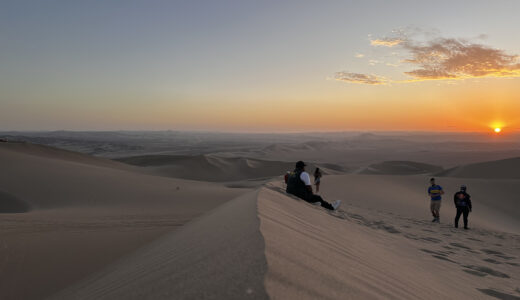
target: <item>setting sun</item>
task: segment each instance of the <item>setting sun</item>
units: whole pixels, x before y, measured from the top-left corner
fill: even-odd
[[[500,133],[501,132],[501,128],[498,128],[498,127],[494,129],[495,134],[496,133]]]

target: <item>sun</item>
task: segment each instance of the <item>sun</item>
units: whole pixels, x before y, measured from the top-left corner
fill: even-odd
[[[496,133],[499,133],[503,130],[501,128],[497,127],[495,128],[494,129],[495,134]]]

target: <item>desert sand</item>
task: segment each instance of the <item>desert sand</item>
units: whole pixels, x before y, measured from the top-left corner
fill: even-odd
[[[2,212],[0,216],[1,255],[0,264],[0,299],[40,299],[55,292],[141,246],[182,225],[197,216],[245,192],[240,189],[232,189],[212,184],[147,175],[129,171],[127,166],[112,161],[52,148],[34,145],[0,143],[0,196]]]
[[[11,299],[314,299],[516,299],[520,296],[520,208],[516,196],[520,181],[515,157],[503,162],[509,152],[472,152],[456,166],[451,163],[464,152],[429,151],[427,156],[419,148],[411,156],[418,160],[407,160],[391,151],[384,156],[384,147],[398,142],[385,140],[378,146],[373,136],[368,136],[373,151],[357,149],[359,156],[350,157],[334,141],[271,145],[272,139],[245,150],[250,144],[216,147],[215,153],[165,153],[163,148],[158,152],[129,152],[115,160],[29,143],[0,143],[0,237],[0,298]],[[282,176],[295,163],[284,156],[299,155],[314,159],[325,152],[325,158],[310,161],[308,170],[320,165],[325,171],[320,193],[328,201],[343,200],[339,211],[330,212],[286,194]],[[452,196],[463,183],[474,201],[468,231],[453,228],[454,210]],[[432,223],[426,189],[433,175],[446,191],[442,204],[440,224]]]

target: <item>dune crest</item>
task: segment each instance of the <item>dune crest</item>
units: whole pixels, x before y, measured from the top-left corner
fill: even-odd
[[[493,161],[471,164],[455,167],[438,173],[437,176],[469,178],[501,179],[520,179],[520,157],[514,158]]]
[[[30,211],[30,205],[24,201],[12,195],[7,193],[0,190],[0,213],[24,213]]]
[[[377,164],[373,164],[364,169],[359,173],[364,174],[376,174],[399,175],[431,174],[437,173],[443,170],[442,167],[429,164],[410,161],[385,161]]]
[[[128,157],[117,159],[117,161],[140,167],[152,174],[168,177],[180,178],[194,180],[216,182],[224,182],[257,179],[270,178],[282,175],[294,169],[294,162],[265,160],[241,157],[223,157],[212,155],[178,156],[171,155],[147,155],[141,156]],[[318,164],[308,163],[309,170],[313,170],[318,165],[322,168],[324,174],[333,174],[342,173],[343,168],[332,164]]]

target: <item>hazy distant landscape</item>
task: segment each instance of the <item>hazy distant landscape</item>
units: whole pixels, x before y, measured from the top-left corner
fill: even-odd
[[[0,132],[0,138],[12,141],[22,141],[50,146],[106,158],[115,159],[146,155],[162,155],[179,156],[212,155],[220,157],[239,157],[291,162],[302,159],[320,163],[327,163],[339,166],[342,170],[357,171],[372,164],[388,161],[411,161],[430,164],[445,168],[449,168],[464,164],[509,158],[520,156],[520,134],[511,134],[500,136],[482,133],[391,132],[339,132],[299,133],[234,133],[171,131],[116,131],[94,132],[52,131],[50,132]]]

